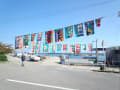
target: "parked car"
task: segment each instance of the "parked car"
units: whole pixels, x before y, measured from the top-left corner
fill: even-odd
[[[40,61],[40,57],[35,55],[31,55],[30,58],[31,61]]]
[[[22,54],[23,53],[17,53],[17,57],[21,58]]]
[[[43,61],[41,60],[45,59],[45,57],[41,55],[37,56],[40,57],[40,61]]]
[[[27,54],[24,54],[26,59],[26,60],[30,60],[31,59],[31,55]]]

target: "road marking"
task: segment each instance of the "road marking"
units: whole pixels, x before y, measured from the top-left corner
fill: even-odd
[[[78,90],[76,89],[66,88],[57,86],[49,85],[36,83],[28,82],[16,80],[8,79],[6,79],[7,81],[19,83],[32,85],[45,87],[53,88],[65,90]]]

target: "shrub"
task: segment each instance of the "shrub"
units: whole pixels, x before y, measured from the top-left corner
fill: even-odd
[[[8,61],[7,56],[3,55],[5,54],[0,54],[0,61]]]

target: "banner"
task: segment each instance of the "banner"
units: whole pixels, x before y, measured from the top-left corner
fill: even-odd
[[[74,24],[74,28],[76,36],[76,37],[83,36],[84,36],[83,27],[83,23],[75,25]]]
[[[86,51],[86,44],[81,44],[80,47],[81,45],[80,49],[81,47],[81,51]]]
[[[15,36],[15,49],[19,49],[19,41],[20,43],[19,37],[21,36],[17,36],[16,38]]]
[[[48,43],[52,43],[53,41],[53,31],[48,31],[46,32],[45,33],[45,42]]]
[[[36,45],[35,51],[36,55],[38,53],[40,53],[40,47],[41,43],[39,42],[37,42]]]
[[[75,45],[70,45],[70,53],[75,53]]]
[[[36,44],[33,40],[32,42],[32,53],[35,53],[36,45]]]
[[[80,52],[80,44],[76,44],[76,53],[79,54]]]
[[[19,36],[15,38],[15,49],[23,49],[23,36]]]
[[[65,27],[65,35],[66,39],[69,38],[71,38],[73,35],[73,26],[68,26],[70,27]]]
[[[91,21],[85,22],[85,27],[87,36],[94,34],[94,21],[93,20]]]
[[[64,41],[64,39],[63,28],[59,29],[56,29],[55,32],[55,42]]]
[[[43,44],[43,52],[47,52],[48,54],[49,50],[49,44]]]
[[[88,51],[91,52],[92,52],[92,44],[90,43],[88,43]]]
[[[57,51],[61,51],[62,49],[62,44],[57,44]]]
[[[63,51],[67,51],[67,44],[63,44]]]
[[[52,47],[53,53],[55,53],[56,48],[56,44],[53,44]]]
[[[41,41],[42,40],[42,36],[43,32],[39,32],[41,33],[38,33],[37,41]]]
[[[30,35],[24,35],[24,44],[25,48],[28,48],[30,43],[29,36]]]
[[[49,44],[49,52],[52,53],[53,53],[53,45],[51,44]]]
[[[100,27],[101,26],[101,22],[102,16],[101,18],[95,19],[96,27]]]
[[[33,35],[32,33],[31,41],[34,41],[36,34],[35,32]]]

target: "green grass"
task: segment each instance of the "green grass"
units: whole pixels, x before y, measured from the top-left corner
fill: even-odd
[[[92,70],[98,72],[103,72],[114,73],[120,73],[119,71],[109,70]]]

